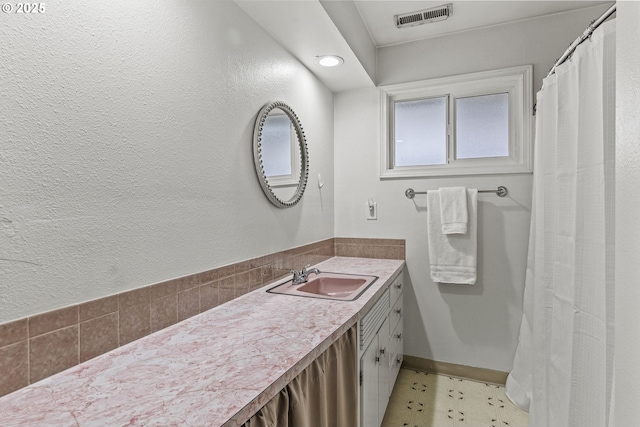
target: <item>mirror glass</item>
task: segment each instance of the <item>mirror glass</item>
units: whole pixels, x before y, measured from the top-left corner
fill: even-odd
[[[266,196],[273,204],[281,208],[290,207],[299,202],[306,186],[308,171],[308,156],[306,142],[302,127],[296,115],[288,105],[280,101],[274,101],[265,105],[259,113],[256,122],[253,141],[254,161],[259,181]]]

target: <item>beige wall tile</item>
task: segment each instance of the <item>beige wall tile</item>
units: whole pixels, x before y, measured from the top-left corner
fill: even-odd
[[[256,268],[271,264],[273,262],[273,258],[271,254],[270,255],[266,255],[255,259],[253,264],[253,268]]]
[[[116,312],[84,322],[80,324],[80,335],[79,340],[80,350],[80,363],[107,352],[118,347],[118,313]]]
[[[397,247],[393,246],[368,246],[370,247],[363,248],[363,252],[366,258],[367,257],[383,259],[397,259]]]
[[[274,269],[272,265],[265,265],[260,268],[261,282],[261,284],[265,284],[270,283],[274,280]]]
[[[231,276],[220,280],[218,283],[218,305],[220,305],[235,298],[235,276]]]
[[[219,305],[218,296],[219,298],[219,289],[218,282],[214,282],[212,283],[206,284],[199,287],[200,295],[200,312],[206,311]]]
[[[235,289],[222,288],[218,288],[218,305],[220,305],[231,300],[235,298]]]
[[[193,288],[177,293],[178,301],[178,321],[181,321],[200,313],[200,288]],[[217,304],[217,297],[216,302]]]
[[[177,292],[177,280],[170,280],[168,281],[152,285],[149,287],[150,299],[152,301],[159,298],[165,297],[171,295],[175,295]]]
[[[336,246],[336,256],[349,257],[359,257],[358,246],[353,244],[337,243]]]
[[[28,321],[25,317],[25,319],[18,320],[0,325],[0,348],[20,341],[24,341],[28,339]]]
[[[0,397],[25,386],[29,383],[28,370],[28,342],[25,340],[8,346],[0,347]]]
[[[285,261],[284,268],[288,270],[289,271],[293,269],[297,270],[299,271],[305,264],[305,256],[302,254],[291,255],[288,259],[285,259]]]
[[[247,293],[253,288],[258,285],[261,285],[262,281],[261,268],[255,268],[236,275],[236,283],[235,287],[236,291],[235,296],[237,297],[243,295]]]
[[[335,256],[354,257],[365,257],[387,259],[405,259],[405,244],[404,240],[398,239],[375,239],[353,238],[335,238]]]
[[[278,252],[273,255],[273,259],[272,264],[271,264],[274,270],[279,270],[283,268],[284,264],[284,259],[285,257],[283,252]]]
[[[176,291],[178,292],[196,287],[201,283],[201,274],[193,274],[176,279],[177,288]]]
[[[151,332],[157,331],[174,324],[177,323],[177,295],[170,295],[168,296],[151,301],[150,308],[150,312]]]
[[[356,242],[359,244],[365,244],[379,246],[397,246],[402,244],[403,240],[397,239],[383,239],[374,238],[370,239],[360,239],[360,242]]]
[[[81,322],[111,313],[117,312],[119,309],[119,296],[116,295],[111,296],[84,303],[79,305],[79,321]]]
[[[31,338],[72,325],[77,325],[79,317],[79,311],[78,306],[73,306],[37,315],[29,318],[29,337]]]
[[[78,343],[78,325],[74,325],[30,339],[29,344],[29,358],[30,380],[31,383],[35,382],[75,365],[79,364]]]
[[[119,294],[119,305],[120,309],[132,307],[137,305],[149,303],[150,301],[150,287],[146,287],[140,288],[130,291]]]
[[[280,270],[274,270],[273,275],[274,281],[283,279],[284,278],[288,276],[291,277],[291,274],[289,270],[286,270],[282,269]]]
[[[217,269],[217,274],[219,279],[221,279],[229,277],[235,275],[236,270],[235,268],[235,264],[231,264],[233,265],[224,266]]]
[[[254,258],[249,260],[243,261],[235,264],[235,274],[237,275],[245,272],[257,267],[257,262]]]
[[[328,239],[311,244],[311,251],[317,251],[327,247],[333,247],[334,243],[334,238],[329,238],[331,239]]]
[[[151,332],[150,323],[150,308],[149,304],[142,304],[140,305],[121,309],[119,313],[119,341],[120,345],[123,345],[147,335]]]
[[[249,289],[249,292],[251,292],[264,286],[264,284],[257,284],[253,286]]]
[[[204,284],[212,282],[218,280],[218,273],[219,273],[217,269],[213,269],[215,270],[210,270],[203,272],[198,275],[198,283],[200,284]],[[179,292],[182,289],[178,289]]]

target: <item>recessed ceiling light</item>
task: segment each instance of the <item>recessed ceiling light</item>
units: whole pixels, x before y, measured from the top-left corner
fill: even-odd
[[[318,56],[315,58],[315,62],[320,65],[326,67],[332,67],[340,65],[344,63],[344,59],[340,57],[335,55],[324,55],[322,56]]]

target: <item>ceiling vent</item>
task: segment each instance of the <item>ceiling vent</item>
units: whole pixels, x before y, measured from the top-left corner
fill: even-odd
[[[428,23],[440,21],[448,19],[452,14],[452,2],[450,4],[423,10],[394,16],[397,28],[401,28],[406,27],[420,25]]]

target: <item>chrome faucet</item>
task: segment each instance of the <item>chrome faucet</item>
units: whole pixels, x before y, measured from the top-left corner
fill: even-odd
[[[290,271],[293,275],[292,284],[297,285],[308,282],[308,276],[313,273],[317,274],[321,273],[319,269],[315,268],[307,269],[311,266],[307,263],[300,272],[296,271],[295,269]]]

